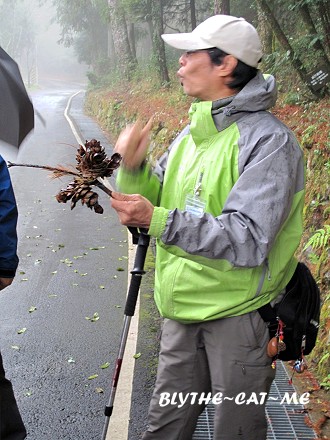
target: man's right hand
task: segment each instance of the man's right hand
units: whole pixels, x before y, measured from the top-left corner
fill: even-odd
[[[139,119],[136,123],[129,125],[121,132],[116,143],[114,150],[122,156],[124,165],[127,169],[132,170],[138,169],[146,157],[148,148],[149,136],[153,121],[152,117],[144,127]]]
[[[13,279],[14,278],[6,278],[0,277],[0,290],[2,290],[7,287],[12,283]]]

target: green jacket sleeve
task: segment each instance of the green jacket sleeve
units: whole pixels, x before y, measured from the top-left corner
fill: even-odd
[[[123,167],[119,168],[116,180],[117,186],[120,191],[128,194],[139,194],[145,197],[152,203],[155,205],[158,205],[160,199],[161,191],[161,184],[156,175],[152,174],[151,168],[149,164],[145,164],[143,167],[136,171],[130,171]]]

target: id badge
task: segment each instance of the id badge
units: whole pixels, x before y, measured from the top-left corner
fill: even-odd
[[[195,195],[188,195],[186,199],[186,203],[185,210],[191,214],[195,215],[201,218],[205,211],[206,204],[199,196]]]

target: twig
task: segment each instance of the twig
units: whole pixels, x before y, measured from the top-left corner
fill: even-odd
[[[15,166],[26,167],[43,169],[55,172],[68,174],[76,176],[80,176],[79,172],[71,171],[68,169],[63,169],[55,167],[41,165],[29,164],[19,164],[8,161],[7,164],[8,168]]]
[[[93,184],[101,189],[111,197],[112,197],[112,191],[103,184],[97,180],[93,182]]]

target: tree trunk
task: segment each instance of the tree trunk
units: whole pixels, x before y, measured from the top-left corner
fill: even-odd
[[[135,27],[134,23],[130,22],[128,26],[128,34],[130,47],[132,55],[132,56],[136,61],[136,50],[135,31]]]
[[[191,24],[191,28],[192,30],[196,28],[197,24],[196,19],[196,9],[195,0],[190,0],[190,6]]]
[[[259,33],[262,44],[262,50],[264,55],[267,55],[272,53],[273,45],[273,32],[267,21],[265,15],[259,5],[257,5],[258,27],[258,33]],[[267,71],[267,65],[265,65],[266,69]]]
[[[165,45],[163,40],[160,36],[164,33],[163,0],[159,0],[153,3],[153,17],[154,23],[153,44],[155,57],[157,64],[157,68],[159,75],[160,81],[162,85],[168,85],[170,81],[166,60]]]
[[[257,2],[264,14],[267,21],[268,21],[271,28],[275,34],[278,40],[282,47],[287,53],[290,61],[298,73],[301,79],[308,88],[313,95],[319,98],[322,97],[322,92],[314,90],[311,86],[306,79],[307,75],[306,69],[301,61],[297,56],[292,47],[288,39],[282,30],[278,22],[272,12],[266,0],[257,0]]]
[[[329,54],[330,46],[330,6],[328,0],[324,0],[326,1],[322,1],[318,2],[318,14],[320,18],[320,20],[322,24],[324,39],[324,43],[326,48],[327,53]]]
[[[230,0],[214,0],[214,14],[219,14],[230,15]]]
[[[300,13],[309,33],[312,38],[318,37],[319,36],[317,31],[314,25],[309,9],[307,4],[302,4],[299,8]],[[318,38],[313,44],[314,49],[320,51],[321,53],[322,60],[329,70],[330,70],[330,62],[325,50],[325,49],[320,39]]]
[[[117,63],[116,67],[121,69],[124,77],[128,80],[131,78],[132,71],[134,71],[136,64],[136,59],[133,58],[129,43],[128,33],[127,28],[126,22],[123,10],[120,6],[119,0],[108,0],[109,9],[110,17],[110,23],[112,31],[113,40]]]
[[[112,33],[111,27],[109,24],[108,29],[108,42],[107,46],[108,48],[107,54],[113,67],[115,67],[117,64],[116,56],[115,52],[114,41]]]

